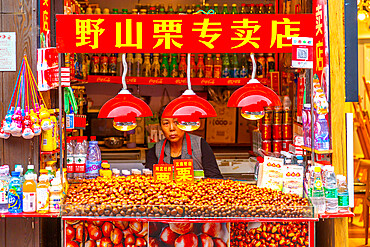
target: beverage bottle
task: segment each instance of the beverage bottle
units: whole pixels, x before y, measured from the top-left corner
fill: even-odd
[[[195,10],[195,12],[199,12],[197,11],[201,10],[201,8],[199,4],[197,4]]]
[[[228,5],[227,4],[223,4],[223,9],[221,13],[222,14],[229,14],[228,9]]]
[[[94,13],[95,14],[101,14],[101,9],[99,8],[95,8]]]
[[[338,212],[338,199],[337,182],[336,177],[334,171],[334,167],[332,166],[328,166],[325,175],[325,188],[324,186],[326,205],[326,211],[329,213],[334,213]]]
[[[239,74],[240,78],[248,78],[248,67],[247,58],[245,53],[243,53],[242,56],[240,64]]]
[[[145,77],[150,77],[151,75],[151,68],[150,59],[150,55],[149,53],[145,53],[144,56],[144,62],[142,66],[142,76]]]
[[[347,184],[345,175],[337,175],[338,187],[338,211],[341,212],[345,212],[349,210],[349,197]]]
[[[329,148],[329,133],[327,121],[325,117],[325,115],[320,115],[319,114],[318,119],[315,124],[315,138],[317,139],[316,143],[315,141],[316,149],[321,150],[328,150]]]
[[[75,177],[75,172],[74,155],[74,147],[71,139],[75,137],[70,137],[68,138],[67,139],[67,161],[66,159],[67,167],[67,179],[70,180],[74,179]]]
[[[103,14],[110,14],[110,10],[108,8],[104,8],[103,10]]]
[[[236,53],[234,53],[232,59],[232,67],[230,73],[230,77],[233,78],[239,78],[239,66],[238,57]]]
[[[86,166],[86,162],[87,152],[86,148],[83,144],[83,137],[79,137],[81,136],[77,137],[77,142],[74,151],[73,160],[74,158],[75,170],[75,179],[83,179],[85,178]]]
[[[213,68],[214,64],[213,63],[212,54],[208,53],[210,54],[207,54],[207,57],[205,63],[205,78],[213,78]]]
[[[160,8],[158,15],[159,14],[166,14],[164,8]]]
[[[128,14],[128,9],[122,9],[122,14]]]
[[[168,14],[175,14],[174,10],[172,9],[174,8],[169,8],[168,11],[167,15]]]
[[[203,54],[199,54],[198,56],[197,73],[197,77],[200,78],[204,78],[205,74],[204,56]]]
[[[20,176],[20,172],[14,171],[13,170],[11,174],[12,176],[9,183],[8,198],[8,209],[9,213],[22,213],[23,207],[22,203],[23,201],[22,185]]]
[[[113,8],[112,13],[113,14],[118,14],[118,9],[117,8]]]
[[[275,61],[274,57],[272,53],[268,53],[267,56],[266,61],[267,59],[267,71],[270,72],[274,72],[275,70]]]
[[[170,77],[174,78],[177,77],[178,77],[178,69],[179,69],[177,61],[177,54],[172,54],[172,57],[170,67]]]
[[[180,13],[180,9],[182,9],[181,4],[177,4],[176,14],[179,14]]]
[[[24,182],[23,168],[22,165],[18,164],[16,164],[15,166],[15,170],[17,173],[18,171],[20,175],[20,179],[22,185]]]
[[[100,168],[101,168],[101,152],[98,146],[98,142],[96,141],[96,137],[91,137],[91,141],[89,142],[89,146],[87,152],[86,171],[86,178],[88,179],[92,179],[98,177]]]
[[[316,212],[320,214],[325,212],[325,201],[324,192],[322,184],[321,169],[321,167],[316,166],[314,169],[314,176],[313,180],[314,180],[312,192],[312,198],[311,196],[312,203],[315,208]]]
[[[187,67],[186,58],[186,54],[181,54],[180,58],[179,69],[179,77],[181,78],[185,78],[187,74]]]
[[[191,54],[190,65],[190,76],[191,78],[195,78],[197,73],[197,68],[195,62],[195,54]]]
[[[222,60],[223,64],[222,69],[222,78],[229,78],[230,76],[230,64],[229,57],[227,53],[225,53]]]
[[[236,4],[232,4],[232,9],[231,14],[238,14],[237,7],[237,5]]]
[[[166,13],[168,14],[171,8],[172,10],[173,8],[171,3],[169,3],[167,8],[167,12]]]
[[[36,191],[37,193],[37,212],[40,213],[48,213],[49,211],[49,188],[50,184],[49,179],[47,175],[42,174],[39,178],[39,182],[37,185]]]
[[[269,4],[265,5],[267,6],[266,14],[275,14],[275,12],[273,4]]]
[[[163,54],[162,63],[160,69],[160,76],[163,77],[169,77],[169,66],[168,61],[167,54]]]
[[[27,174],[26,172],[25,177],[25,181],[23,185],[23,212],[27,213],[36,212],[36,183],[35,183],[33,174],[29,173]]]
[[[49,211],[52,212],[59,212],[60,208],[60,204],[62,200],[63,196],[62,197],[63,188],[62,186],[60,177],[57,176],[56,178],[51,181],[50,192],[49,207]]]
[[[131,53],[127,53],[126,59],[127,67],[127,76],[128,76],[132,77],[134,73],[133,70],[134,72],[133,68],[134,62],[133,54]]]
[[[214,73],[213,77],[216,78],[221,78],[222,76],[222,65],[221,54],[216,54],[216,56],[214,60]]]
[[[100,67],[99,64],[99,60],[100,60],[98,55],[95,52],[91,58],[90,65],[90,74],[93,75],[98,75],[100,70],[99,67]]]
[[[314,166],[309,166],[308,169],[308,173],[306,174],[308,189],[308,195],[311,199],[312,195],[312,193],[314,182]]]
[[[218,4],[214,4],[213,6],[215,6],[213,8],[215,12],[215,14],[220,14],[220,12],[218,8]]]
[[[102,161],[101,167],[102,167],[99,172],[100,176],[109,178],[112,177],[112,170],[110,168],[110,164],[106,161]]]
[[[9,185],[9,181],[10,179],[8,175],[7,174],[6,168],[3,166],[1,167],[0,168],[0,213],[3,213],[8,212],[8,199]]]
[[[145,9],[141,9],[140,11],[140,15],[142,15],[147,14],[147,10]]]
[[[36,185],[37,181],[37,175],[34,170],[34,165],[28,165],[27,168],[27,172],[25,174],[25,178],[27,175],[31,175]]]
[[[137,15],[138,13],[138,9],[132,9],[132,13],[131,14]]]
[[[186,14],[191,15],[193,12],[192,13],[191,9],[188,9],[186,12]]]
[[[185,6],[184,10],[187,11],[189,8],[190,10],[190,8],[189,4],[185,4]]]
[[[159,61],[159,55],[160,54],[156,53],[152,56],[154,56],[152,65],[151,70],[152,70],[151,72],[151,76],[154,77],[160,77],[160,73],[161,67]]]
[[[191,10],[193,14],[196,10],[196,4],[192,4],[191,9]]]
[[[179,15],[183,15],[186,14],[186,11],[181,8],[180,8],[178,13]]]
[[[265,13],[264,9],[264,5],[262,4],[258,4],[255,6],[257,6],[256,10],[256,14],[264,14]]]
[[[117,64],[118,54],[116,53],[112,53],[110,57],[109,58],[109,75],[114,76],[118,75],[117,74]]]
[[[249,14],[256,14],[256,11],[255,4],[249,4]]]
[[[211,6],[207,3],[206,5],[205,3],[204,11],[207,13],[209,11],[210,7]]]
[[[134,64],[133,69],[133,76],[140,77],[142,76],[142,64],[143,62],[142,57],[140,53],[136,53],[135,56]]]
[[[150,7],[148,14],[156,14],[156,8],[154,7]]]
[[[246,5],[247,4],[243,3],[242,2],[241,7],[239,14],[247,14]]]
[[[107,54],[103,53],[100,57],[100,74],[103,75],[108,75],[108,58]]]

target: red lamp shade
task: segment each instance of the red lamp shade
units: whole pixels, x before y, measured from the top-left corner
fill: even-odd
[[[228,102],[227,107],[242,107],[242,116],[248,119],[253,120],[261,119],[264,115],[264,108],[270,106],[281,106],[281,102],[279,96],[271,89],[263,85],[256,79],[251,79],[248,83],[234,92],[231,96]]]

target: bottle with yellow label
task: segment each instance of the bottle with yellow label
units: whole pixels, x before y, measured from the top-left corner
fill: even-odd
[[[100,172],[100,176],[109,178],[112,177],[112,172],[110,168],[110,164],[106,161],[102,161],[101,167],[102,167],[99,172]]]
[[[36,188],[37,196],[37,212],[40,213],[48,213],[49,211],[49,188],[50,184],[49,181],[49,177],[46,175],[42,174],[39,178],[39,182],[37,185],[37,190]]]

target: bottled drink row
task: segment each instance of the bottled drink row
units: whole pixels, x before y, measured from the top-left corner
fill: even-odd
[[[249,54],[239,54],[235,53],[231,54],[226,53],[222,54],[191,54],[190,69],[191,78],[246,78],[251,77],[253,68],[252,60]],[[128,69],[127,76],[140,77],[162,77],[185,78],[187,71],[187,61],[186,54],[160,54],[156,53],[152,54],[147,53],[143,54],[139,53],[127,53],[126,60]],[[80,79],[86,79],[88,75],[94,75],[117,76],[122,74],[121,56],[114,52],[109,56],[104,53],[99,56],[98,54],[66,54],[65,58],[66,66],[71,68],[71,76]],[[272,53],[266,54],[260,53],[255,55],[257,67],[256,74],[256,78],[266,78],[267,73],[275,71],[275,59]]]
[[[49,169],[41,169],[39,177],[37,181],[37,174],[35,173],[33,165],[28,165],[28,170],[23,176],[23,169],[21,165],[15,165],[15,171],[11,171],[11,177],[9,171],[9,166],[5,165],[0,167],[0,212],[3,213],[9,212],[10,213],[32,213],[39,212],[37,213],[60,212],[60,205],[63,200],[63,186],[61,180],[59,171],[55,172],[50,167],[46,167]]]

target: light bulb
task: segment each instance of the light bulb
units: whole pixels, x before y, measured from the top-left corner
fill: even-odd
[[[258,120],[264,117],[265,113],[263,110],[261,111],[252,112],[248,111],[242,111],[241,113],[242,117],[248,120]]]
[[[358,19],[359,21],[363,21],[369,17],[369,14],[364,10],[359,10],[358,13]]]
[[[199,120],[197,121],[188,121],[184,120],[186,121],[178,121],[177,127],[182,130],[185,131],[193,131],[197,130],[200,126],[200,122]]]
[[[135,129],[137,126],[137,124],[135,120],[131,121],[128,121],[124,122],[121,120],[117,121],[113,121],[113,124],[114,128],[120,131],[129,131]]]

